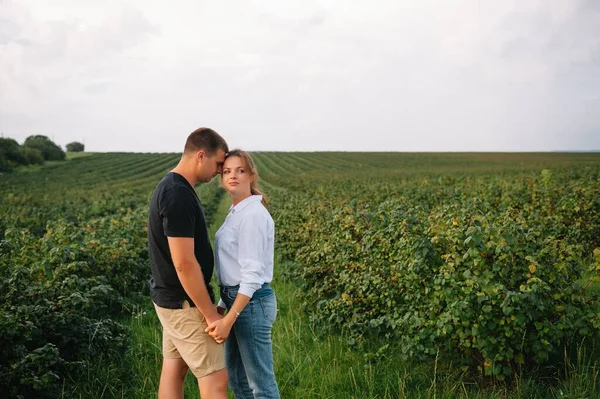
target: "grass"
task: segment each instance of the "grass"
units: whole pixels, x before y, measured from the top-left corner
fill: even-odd
[[[56,160],[52,161],[45,161],[44,164],[40,165],[33,165],[21,166],[15,169],[14,173],[18,174],[25,173],[31,173],[38,172],[43,169],[50,167],[53,167],[62,164],[66,162],[65,160]],[[67,157],[67,161],[69,160]]]
[[[96,154],[98,153],[90,152],[68,152],[67,150],[66,155],[66,159],[69,160],[77,158],[85,157]]]
[[[93,155],[98,153],[88,152],[65,152],[66,156],[65,160],[46,161],[41,165],[33,165],[21,166],[15,169],[13,173],[30,173],[37,172],[45,168],[57,166],[74,159],[86,157]]]

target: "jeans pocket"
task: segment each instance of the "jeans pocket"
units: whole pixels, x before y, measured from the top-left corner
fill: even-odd
[[[226,293],[227,298],[231,300],[235,300],[237,296],[238,292],[237,290],[227,290]]]
[[[277,314],[277,302],[275,294],[272,294],[267,296],[260,299],[261,307],[264,314],[265,319],[271,324],[275,322]]]

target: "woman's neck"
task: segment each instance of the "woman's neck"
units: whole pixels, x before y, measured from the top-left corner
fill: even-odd
[[[247,193],[241,194],[237,196],[231,196],[233,206],[235,206],[247,198],[251,196],[251,193],[249,192]]]

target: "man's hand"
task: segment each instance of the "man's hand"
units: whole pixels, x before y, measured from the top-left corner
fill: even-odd
[[[225,317],[218,320],[209,324],[205,331],[215,339],[217,343],[223,343],[227,339],[229,335],[234,322],[233,318],[229,317]]]
[[[207,323],[209,326],[222,319],[223,319],[223,315],[219,312],[217,308],[213,306],[213,311],[209,314],[208,315],[204,314],[205,319]]]

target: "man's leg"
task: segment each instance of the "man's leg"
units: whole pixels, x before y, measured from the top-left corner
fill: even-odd
[[[217,371],[200,378],[198,380],[200,395],[202,399],[227,399],[227,390],[228,376],[227,371],[224,367],[223,369]]]
[[[188,366],[182,358],[164,358],[163,361],[162,369],[158,394],[158,399],[183,399],[183,384],[188,371]]]
[[[165,393],[168,388],[174,396],[164,396],[165,399],[176,398],[183,398],[182,393],[183,380],[188,369],[194,374],[199,381],[199,385],[202,395],[202,399],[227,399],[227,374],[225,366],[223,345],[217,344],[211,336],[203,330],[208,326],[198,308],[186,306],[181,309],[164,309],[157,306],[157,313],[163,327],[163,355],[164,359],[160,391],[165,383]],[[204,377],[208,377],[208,383],[204,383]]]

